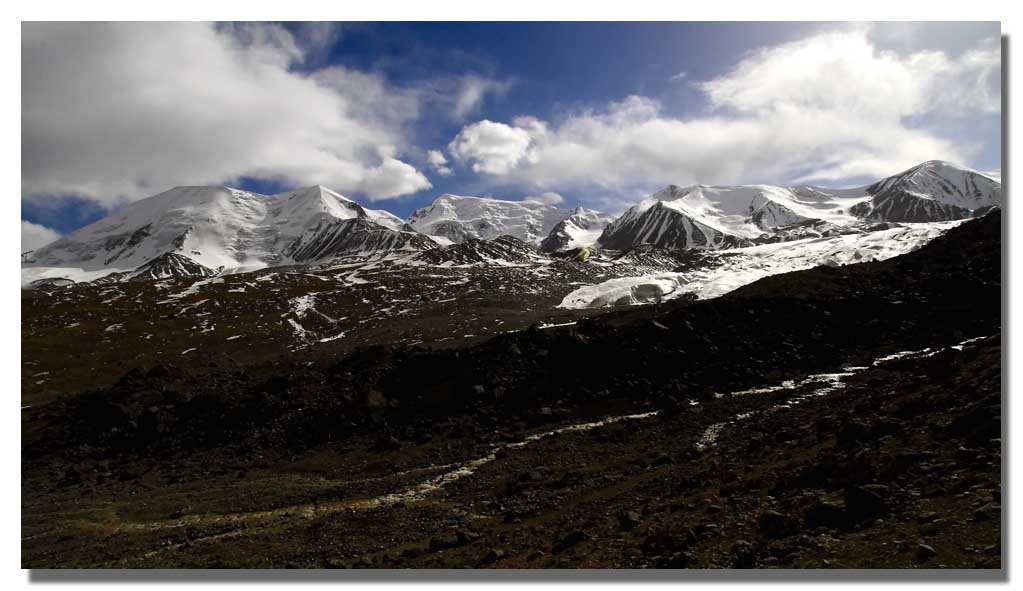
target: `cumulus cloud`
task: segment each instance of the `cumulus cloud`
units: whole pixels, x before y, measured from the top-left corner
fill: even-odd
[[[59,233],[45,226],[22,220],[21,223],[21,251],[22,253],[39,248],[54,241],[60,237]]]
[[[509,125],[488,120],[483,120],[464,127],[449,145],[450,152],[457,160],[470,162],[474,172],[502,175],[506,174],[516,167],[522,161],[531,161],[530,150],[533,135],[530,129],[519,125]]]
[[[997,114],[1000,108],[1000,51],[996,38],[955,57],[935,50],[904,54],[882,51],[873,45],[865,29],[823,32],[802,40],[746,54],[731,70],[714,79],[690,84],[705,94],[709,109],[700,117],[682,118],[666,115],[658,100],[635,95],[599,108],[574,112],[554,124],[525,118],[506,124],[486,120],[464,127],[450,146],[457,159],[470,162],[475,171],[538,189],[588,186],[619,189],[675,183],[798,182],[839,182],[866,177],[879,178],[932,158],[964,162],[972,147],[942,135],[938,120]]]
[[[529,201],[534,201],[551,205],[556,205],[564,202],[563,196],[556,192],[548,191],[538,195],[525,197],[524,200]]]
[[[421,97],[415,89],[396,88],[379,76],[339,67],[312,69],[306,67],[338,36],[338,29],[319,25],[296,37],[282,26],[262,24],[215,25],[208,23],[24,23],[22,31],[22,178],[24,195],[75,194],[109,205],[150,195],[175,185],[232,183],[243,177],[270,178],[294,185],[322,184],[343,192],[364,192],[368,199],[391,198],[430,187],[429,180],[400,158],[412,148],[406,144],[406,127],[418,114]]]
[[[379,199],[385,199],[412,193],[431,186],[430,182],[417,170],[413,166],[393,158],[386,158],[380,165],[368,171],[358,186],[358,190],[368,195],[372,195]]]
[[[427,150],[427,163],[433,167],[436,173],[442,176],[448,176],[453,173],[452,169],[448,166],[448,160],[440,150]]]
[[[835,31],[750,54],[726,75],[696,85],[705,91],[714,107],[731,107],[741,112],[758,113],[797,108],[818,111],[844,110],[854,115],[868,115],[889,121],[930,112],[1000,111],[1000,93],[997,86],[1000,64],[1000,49],[996,40],[991,40],[955,59],[940,51],[923,51],[904,56],[892,51],[878,51],[865,30]]]

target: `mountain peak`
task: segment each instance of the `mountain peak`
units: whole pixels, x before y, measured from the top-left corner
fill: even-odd
[[[941,160],[930,160],[873,184],[865,190],[874,197],[875,208],[881,205],[881,200],[897,198],[902,202],[917,200],[924,198],[936,205],[927,207],[954,208],[958,210],[972,210],[990,205],[999,206],[1004,202],[1000,183],[977,171]],[[959,213],[945,213],[954,219]],[[903,209],[913,205],[903,205]],[[893,221],[906,221],[898,219]]]
[[[78,268],[85,272],[104,270],[123,272],[135,270],[147,277],[171,275],[202,275],[213,269],[222,269],[228,272],[357,253],[363,254],[386,250],[420,250],[436,246],[431,240],[408,231],[402,220],[387,212],[368,209],[328,188],[315,185],[269,196],[226,187],[194,186],[176,187],[152,197],[135,202],[24,257],[23,264],[38,267]]]
[[[674,184],[670,184],[654,194],[657,195],[664,195],[669,196],[674,195],[678,195],[683,193],[682,187]]]
[[[445,193],[435,199],[433,203],[417,210],[410,215],[408,222],[415,230],[431,236],[439,236],[456,243],[471,239],[491,239],[503,235],[510,235],[531,244],[537,244],[547,236],[558,223],[574,214],[586,214],[585,210],[574,211],[535,201],[514,201],[491,198],[461,196]]]
[[[329,188],[322,185],[312,185],[276,194],[271,197],[280,199],[283,198],[287,199],[300,198],[322,198],[327,197],[347,202],[355,202],[339,193]]]
[[[671,184],[653,194],[648,198],[660,201],[669,201],[679,199],[684,197],[696,189],[705,187],[705,185],[693,184],[695,185],[682,186]]]

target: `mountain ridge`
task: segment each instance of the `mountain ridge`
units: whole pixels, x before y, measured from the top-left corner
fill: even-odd
[[[604,248],[620,249],[645,244],[668,248],[722,249],[766,241],[793,228],[817,225],[833,228],[855,228],[866,223],[888,222],[907,223],[955,221],[969,218],[1003,204],[1002,184],[976,171],[934,159],[866,186],[847,189],[833,189],[809,186],[779,187],[768,185],[711,186],[698,184],[685,187],[670,185],[631,207],[605,228],[596,244]]]
[[[879,223],[940,222],[974,217],[1005,204],[1000,183],[976,171],[934,159],[857,189],[835,189],[807,186],[737,185],[668,185],[616,216],[580,207],[569,209],[529,200],[515,201],[444,194],[404,219],[384,210],[369,209],[320,184],[268,196],[229,187],[180,186],[133,203],[96,222],[22,255],[22,284],[54,276],[87,281],[115,273],[136,278],[181,274],[236,273],[270,266],[316,263],[343,256],[426,251],[445,245],[511,236],[547,254],[591,247],[619,250],[645,245],[672,250],[733,248],[809,237],[868,231]]]

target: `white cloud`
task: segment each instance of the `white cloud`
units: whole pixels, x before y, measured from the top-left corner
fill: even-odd
[[[532,140],[530,130],[519,126],[512,126],[487,120],[482,120],[463,128],[449,145],[450,152],[457,160],[471,162],[473,171],[499,175],[509,173],[520,161],[528,160],[530,144]]]
[[[394,158],[386,158],[381,165],[372,169],[367,172],[357,188],[365,194],[375,196],[374,199],[385,199],[413,193],[428,188],[432,186],[425,176],[410,165]]]
[[[453,173],[452,169],[447,165],[448,161],[442,152],[438,150],[428,150],[426,159],[428,164],[430,164],[439,175],[444,176],[448,176]]]
[[[758,113],[797,108],[818,111],[845,110],[851,114],[882,118],[887,121],[930,112],[973,110],[996,112],[1000,109],[999,91],[991,88],[1000,72],[1000,49],[996,42],[984,43],[955,60],[941,51],[923,51],[904,56],[895,52],[878,50],[868,36],[868,30],[847,30],[824,33],[800,41],[751,53],[726,75],[696,85],[707,93],[713,106],[730,107],[744,113]]]
[[[665,115],[659,101],[634,95],[600,109],[575,112],[555,123],[520,118],[508,125],[484,120],[465,127],[450,145],[457,159],[470,161],[475,171],[503,177],[501,181],[538,189],[592,187],[625,191],[640,186],[652,187],[669,183],[804,182],[840,182],[861,177],[880,178],[932,158],[966,162],[973,147],[942,134],[942,127],[932,122],[998,113],[1000,53],[996,39],[954,57],[934,50],[903,55],[876,50],[863,29],[824,32],[799,41],[747,54],[729,73],[693,85],[705,93],[710,109],[701,117],[681,118]]]
[[[687,72],[679,72],[669,77],[669,81],[674,82],[681,81],[687,77]]]
[[[309,28],[299,39],[280,26],[261,24],[215,25],[208,23],[24,23],[22,30],[22,139],[24,195],[79,194],[107,205],[143,197],[176,185],[234,183],[241,177],[273,178],[294,185],[324,184],[342,192],[366,191],[369,199],[391,198],[431,186],[422,175],[399,159],[408,151],[406,127],[418,115],[421,96],[416,89],[396,88],[379,76],[338,67],[316,70],[298,70],[328,48],[339,31],[328,26]]]
[[[563,196],[555,192],[549,191],[533,196],[528,196],[523,199],[527,201],[534,201],[551,205],[556,205],[564,202]]]
[[[512,81],[501,81],[470,74],[460,78],[458,82],[458,90],[454,97],[453,112],[457,118],[462,119],[478,111],[487,94],[501,95],[507,92],[512,85]]]
[[[36,249],[52,242],[60,237],[59,233],[45,226],[22,220],[21,223],[21,253]]]

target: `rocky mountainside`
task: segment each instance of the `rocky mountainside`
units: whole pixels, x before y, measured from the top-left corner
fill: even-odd
[[[850,189],[757,185],[722,187],[700,185],[667,187],[615,217],[586,208],[563,209],[534,201],[508,201],[446,194],[411,215],[407,223],[389,212],[366,208],[324,187],[311,187],[269,196],[221,187],[180,187],[127,206],[99,221],[22,256],[22,285],[32,285],[43,279],[69,279],[75,281],[124,280],[239,273],[267,267],[318,264],[345,257],[406,256],[450,244],[512,237],[545,253],[586,257],[595,250],[625,251],[641,245],[668,250],[728,250],[764,244],[874,232],[905,223],[935,223],[976,217],[1004,204],[1001,185],[979,173],[934,160],[866,187]],[[506,241],[487,246],[474,242],[464,250],[452,249],[427,260],[451,258],[450,264],[472,264],[487,261],[525,262],[521,246]]]
[[[192,259],[173,252],[169,252],[155,258],[139,267],[129,274],[130,278],[141,279],[162,279],[174,277],[208,277],[216,275],[215,271],[196,262]]]
[[[548,235],[540,243],[540,250],[544,252],[561,252],[590,246],[594,244],[605,227],[614,220],[615,216],[580,207],[571,211],[569,215],[552,228]]]
[[[855,206],[853,213],[871,221],[910,222],[922,222],[964,219],[994,207],[1001,207],[1003,203],[1003,194],[999,183],[975,171],[959,168],[942,161],[929,161],[899,174],[883,180],[867,188],[871,199]]]
[[[22,567],[152,567],[819,568],[1002,568],[1001,214],[996,212],[955,226],[914,251],[882,261],[807,269],[761,279],[720,297],[539,321],[528,309],[552,300],[501,292],[500,286],[531,286],[531,275],[593,272],[594,266],[461,268],[406,267],[420,273],[400,289],[378,269],[334,267],[261,273],[23,293],[23,383],[32,385],[22,403]],[[308,344],[285,350],[257,329],[290,323]],[[376,346],[334,350],[357,330],[374,330]],[[428,342],[410,332],[428,324],[451,326],[459,332]],[[120,369],[95,383],[98,361]],[[67,386],[59,397],[40,390],[49,380]],[[111,317],[142,299],[139,310],[113,322]],[[415,303],[432,307],[428,315],[409,318]],[[430,281],[443,282],[447,292],[424,291]],[[394,298],[362,309],[360,299]],[[151,345],[125,351],[129,337]],[[492,273],[513,273],[495,287]],[[486,327],[488,338],[468,338]],[[485,288],[497,299],[478,299]]]
[[[673,201],[662,201],[658,196],[677,191],[677,187],[672,186],[653,196],[654,202],[641,211],[633,207],[604,230],[598,240],[600,247],[618,250],[647,244],[663,248],[685,249],[722,249],[750,245],[749,238],[736,235],[701,221],[701,217],[690,212],[684,204]]]
[[[149,267],[163,267],[157,274],[178,273],[188,269],[211,269],[217,272],[235,272],[285,264],[312,262],[342,255],[374,253],[383,250],[424,250],[438,246],[433,240],[412,230],[391,213],[367,209],[331,190],[317,186],[269,196],[222,187],[179,187],[127,206],[98,221],[22,257],[23,269],[55,269],[74,279],[93,279],[116,271],[133,276],[149,276]],[[176,263],[166,266],[169,254]]]
[[[430,250],[413,257],[413,261],[440,266],[485,264],[494,265],[518,265],[541,262],[544,258],[533,245],[513,236],[504,235],[490,240],[486,240],[470,238],[462,242]]]
[[[699,249],[718,249],[818,235],[842,233],[844,229],[867,229],[878,222],[936,222],[966,219],[1003,205],[1001,184],[974,171],[937,161],[930,161],[866,187],[847,189],[833,189],[814,187],[776,187],[765,185],[718,187],[699,185],[684,187],[670,186],[632,207],[605,228],[597,243],[604,248],[621,249],[642,244],[649,244],[665,248]]]
[[[408,219],[408,224],[417,231],[428,235],[441,237],[455,244],[469,239],[492,239],[505,234],[536,245],[546,237],[557,224],[576,212],[534,201],[508,201],[495,199],[443,194],[430,205],[413,212]]]

